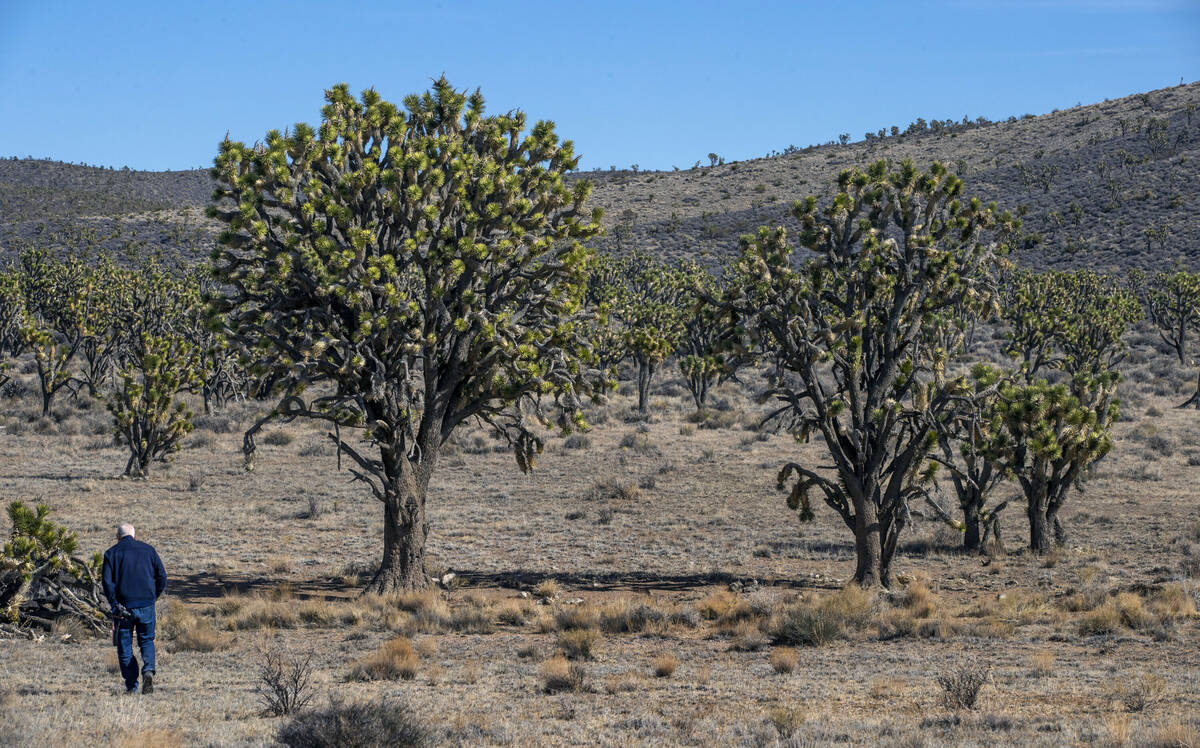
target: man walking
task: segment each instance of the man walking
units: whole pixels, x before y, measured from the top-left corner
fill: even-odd
[[[167,579],[164,567],[155,549],[150,545],[135,539],[135,528],[129,524],[123,524],[117,529],[118,542],[106,551],[103,558],[102,576],[103,590],[112,611],[114,624],[114,642],[127,693],[136,693],[138,689],[138,663],[132,651],[132,638],[135,630],[142,659],[142,694],[152,693],[155,670],[155,602],[165,589]]]

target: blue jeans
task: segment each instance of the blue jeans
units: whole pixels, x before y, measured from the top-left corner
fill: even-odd
[[[121,619],[117,625],[114,636],[120,668],[127,690],[133,690],[137,688],[139,673],[138,663],[132,651],[132,640],[135,629],[142,658],[141,672],[155,672],[155,606],[149,606],[130,609],[132,618]]]

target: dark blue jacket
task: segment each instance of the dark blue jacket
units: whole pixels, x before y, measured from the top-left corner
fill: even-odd
[[[112,608],[118,603],[130,608],[152,606],[165,589],[167,580],[164,567],[155,549],[148,544],[127,535],[106,551],[103,558],[102,579],[104,593]]]

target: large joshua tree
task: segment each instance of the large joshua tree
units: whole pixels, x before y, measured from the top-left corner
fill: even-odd
[[[795,475],[789,503],[805,520],[813,517],[808,495],[814,488],[854,533],[857,559],[854,581],[863,586],[891,585],[891,562],[908,515],[908,503],[927,492],[930,475],[926,458],[936,442],[933,425],[966,386],[965,380],[947,381],[942,374],[947,355],[936,329],[952,324],[951,310],[981,313],[993,303],[995,270],[1014,219],[990,205],[961,197],[962,181],[937,162],[924,174],[907,161],[894,171],[882,160],[865,171],[846,170],[837,178],[837,194],[822,208],[814,196],[793,205],[793,214],[801,223],[800,245],[816,254],[797,269],[783,229],[761,228],[757,236],[743,238],[739,272],[748,279],[731,303],[746,320],[750,336],[774,362],[769,393],[783,402],[777,413],[801,441],[818,432],[832,462],[830,474],[817,465],[787,463],[779,474],[780,487]]]
[[[405,98],[403,111],[368,89],[356,100],[342,84],[327,90],[319,129],[298,123],[289,134],[271,130],[260,145],[223,141],[212,174],[219,184],[211,214],[228,224],[215,257],[216,276],[227,292],[212,305],[224,335],[251,352],[255,374],[276,380],[276,417],[321,419],[334,425],[330,437],[384,508],[383,559],[369,589],[381,592],[426,588],[427,489],[440,449],[456,425],[473,418],[486,422],[509,441],[522,471],[531,468],[543,445],[537,428],[553,425],[546,403],[553,402],[561,429],[583,424],[580,398],[599,384],[586,347],[581,305],[588,256],[579,241],[598,232],[599,211],[583,211],[591,186],[581,181],[568,188],[562,176],[578,164],[570,141],[560,142],[551,122],[538,122],[528,133],[522,112],[485,116],[483,96],[458,92],[442,77],[427,92]],[[346,438],[347,429],[359,429],[375,454]],[[253,451],[253,428],[246,438],[248,467]],[[306,392],[315,382],[325,385],[307,400]]]

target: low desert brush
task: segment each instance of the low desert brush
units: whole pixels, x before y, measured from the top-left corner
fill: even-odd
[[[977,702],[979,692],[989,679],[989,671],[984,667],[972,665],[958,667],[951,671],[938,676],[937,681],[943,690],[943,702],[946,707],[954,710],[973,709]]]
[[[278,742],[289,748],[323,748],[331,745],[340,748],[372,748],[376,746],[400,746],[415,748],[433,744],[429,729],[420,719],[416,711],[403,702],[394,699],[369,702],[344,702],[333,700],[327,707],[302,711],[279,727]]]
[[[789,740],[807,719],[806,711],[799,707],[777,707],[769,711],[767,715],[768,719],[783,740]]]
[[[672,654],[666,653],[655,658],[652,662],[653,671],[656,677],[663,678],[670,677],[677,670],[679,663],[678,658]]]
[[[595,645],[599,639],[599,632],[593,628],[573,628],[562,632],[558,639],[558,646],[567,657],[574,660],[592,658]]]
[[[783,674],[789,674],[795,671],[799,660],[799,656],[796,650],[790,647],[777,647],[771,653],[769,660],[772,667],[776,673]]]
[[[586,675],[586,670],[582,664],[569,662],[566,658],[560,655],[556,655],[540,663],[539,673],[544,691],[551,693],[570,690],[578,691],[583,689]]]
[[[394,680],[399,679],[410,680],[414,678],[419,666],[419,659],[413,648],[411,641],[404,637],[398,637],[385,642],[372,654],[355,664],[349,676],[351,680]]]

